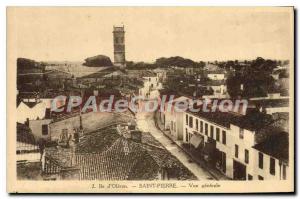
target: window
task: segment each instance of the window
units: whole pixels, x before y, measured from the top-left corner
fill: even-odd
[[[211,124],[210,129],[210,136],[213,140],[214,136],[214,128]]]
[[[259,152],[259,168],[263,169],[263,154]]]
[[[198,132],[199,126],[198,122],[199,122],[197,118],[196,121],[196,129]]]
[[[42,135],[48,135],[48,126],[49,125],[46,124],[42,125]]]
[[[203,133],[203,121],[200,121],[200,132]]]
[[[286,180],[286,165],[283,164],[282,166],[283,172],[283,180]]]
[[[219,141],[220,141],[220,129],[218,128],[216,128],[216,140]]]
[[[223,173],[226,173],[226,153],[222,152],[222,169]]]
[[[275,175],[275,159],[274,158],[270,158],[270,174]]]
[[[186,130],[186,134],[185,139],[186,137],[186,142],[190,141],[188,139],[188,135],[189,137],[187,129],[184,130]]]
[[[226,142],[226,131],[222,131],[222,142],[225,146]]]
[[[264,180],[264,178],[262,176],[258,175],[258,180]]]
[[[242,139],[244,138],[244,130],[241,128],[240,127],[239,134],[239,138]]]
[[[208,135],[208,125],[209,124],[205,123],[205,135]]]
[[[191,115],[189,118],[189,127],[192,128],[193,128],[193,117]]]
[[[249,152],[246,148],[245,151],[245,163],[249,163]]]
[[[238,158],[238,156],[239,150],[238,152],[239,148],[238,150],[238,145],[235,145],[235,157]]]
[[[249,174],[248,175],[248,179],[249,181],[253,180],[253,176]]]
[[[188,125],[188,115],[186,115],[186,125]]]

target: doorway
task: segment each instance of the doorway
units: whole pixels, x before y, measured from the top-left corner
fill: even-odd
[[[233,160],[233,179],[236,180],[246,180],[246,166],[241,163],[237,161]]]

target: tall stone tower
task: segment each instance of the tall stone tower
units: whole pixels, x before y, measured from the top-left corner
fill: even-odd
[[[122,67],[124,67],[126,66],[125,51],[125,35],[124,26],[119,27],[115,26],[113,28],[114,49],[114,65]]]

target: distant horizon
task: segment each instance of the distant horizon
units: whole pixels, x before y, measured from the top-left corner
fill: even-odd
[[[247,61],[251,61],[257,59],[259,57],[260,57],[266,60],[283,61],[290,61],[289,59],[285,59],[267,58],[259,56],[256,57],[252,59],[237,59],[219,60],[206,60],[208,61],[202,60],[196,60],[190,59],[195,62],[199,62],[202,61],[206,63],[208,62],[212,63],[216,61],[220,62],[233,61],[237,60],[241,62],[246,60]],[[17,58],[21,58],[30,59],[39,62],[57,62],[62,63],[62,62],[79,63],[83,63],[86,61],[82,60],[83,61],[75,60],[38,60],[26,57],[19,57]],[[141,62],[148,63],[154,63],[155,61],[155,60],[153,61],[132,61],[135,63]],[[131,60],[126,60],[126,62],[129,62],[133,60]],[[189,59],[191,58],[184,57],[183,58]],[[112,63],[113,61],[114,60],[109,57],[111,59]],[[156,59],[160,58],[164,58],[162,57],[159,57]],[[170,56],[173,57],[177,57],[175,56]],[[166,58],[170,58],[168,57],[163,57]],[[105,54],[100,54],[103,55]],[[98,55],[93,55],[96,56]],[[92,57],[91,55],[90,57]],[[179,57],[181,57],[180,55]]]

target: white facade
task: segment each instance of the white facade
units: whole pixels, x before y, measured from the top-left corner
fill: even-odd
[[[184,114],[183,112],[179,112],[175,110],[175,105],[176,101],[178,104],[179,102],[191,100],[192,99],[183,96],[178,98],[177,98],[170,102],[165,103],[164,108],[165,106],[164,117],[165,115],[164,126],[165,130],[169,130],[172,136],[178,140],[182,140],[183,138],[183,121],[182,119]],[[167,110],[168,105],[170,105],[170,110]]]
[[[289,179],[289,166],[285,163],[277,159],[259,151],[255,149],[253,149],[253,155],[255,160],[253,171],[252,169],[253,174],[254,174],[258,175],[256,176],[258,179],[258,176],[262,177],[263,179],[272,180],[284,180]],[[262,168],[259,167],[259,155],[261,152],[263,161]],[[271,165],[271,161],[274,161],[274,169],[272,174],[270,171]]]
[[[31,108],[24,103],[22,101],[17,108],[17,122],[22,123],[24,123],[27,119],[28,118],[30,120],[35,120],[38,118],[42,119],[43,118],[45,117],[46,108],[46,104],[41,102],[36,104],[36,105]]]
[[[227,94],[227,86],[225,84],[221,84],[221,85],[214,86],[210,86],[214,92],[214,96],[219,97],[217,96],[222,96]]]
[[[155,99],[159,97],[159,93],[158,90],[162,88],[162,84],[159,81],[159,77],[155,76],[150,76],[152,77],[143,77],[143,81],[144,83],[143,87],[139,89],[139,96],[141,96],[145,98],[146,99]]]
[[[264,160],[264,165],[263,169],[259,168],[259,152],[253,148],[257,143],[255,141],[255,132],[245,129],[243,129],[231,123],[229,128],[220,125],[201,117],[186,112],[183,116],[183,142],[187,144],[192,144],[193,135],[197,135],[202,137],[205,145],[209,142],[215,143],[215,148],[218,153],[222,154],[222,160],[216,160],[227,166],[220,166],[219,170],[231,179],[256,180],[288,179],[288,175],[289,173],[287,164],[283,165],[279,160],[274,158],[275,164],[275,174],[270,174],[270,156],[266,154],[263,154]],[[217,163],[215,167],[219,167]],[[283,175],[283,169],[285,170]]]
[[[50,134],[49,124],[50,124],[52,120],[50,119],[41,119],[39,120],[29,120],[29,128],[31,129],[32,133],[36,139],[43,138],[47,139],[50,138],[51,135]]]
[[[218,149],[226,154],[226,169],[222,171],[225,175],[231,178],[233,177],[232,168],[232,158],[230,154],[231,154],[232,148],[229,141],[231,139],[229,134],[230,129],[227,128],[216,124],[209,121],[204,118],[200,118],[193,115],[194,114],[185,113],[183,118],[184,120],[184,127],[183,142],[190,145],[192,136],[196,134],[200,135],[203,139],[204,143],[207,143],[210,138],[216,141],[216,146]],[[192,118],[192,126],[190,121]],[[216,132],[218,131],[219,133]]]
[[[224,80],[225,78],[225,74],[219,73],[211,73],[207,74],[207,77],[212,80]]]
[[[33,99],[26,99],[25,102],[36,102],[36,103],[33,107],[29,107],[27,104],[22,101],[17,108],[17,122],[22,123],[24,123],[27,119],[28,118],[30,120],[36,120],[37,118],[42,119],[45,117],[46,110],[47,108],[51,108],[51,104],[53,100],[54,99],[48,98],[41,98],[37,100]],[[65,105],[66,101],[66,99],[60,99],[56,101],[56,106],[59,107]]]

